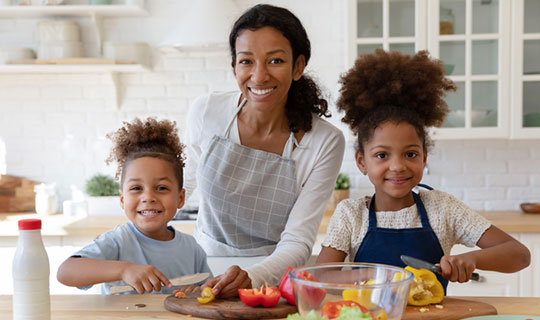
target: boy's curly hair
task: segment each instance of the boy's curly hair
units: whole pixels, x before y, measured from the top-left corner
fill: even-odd
[[[405,55],[399,52],[387,52],[381,49],[377,49],[374,54],[361,55],[356,61],[353,67],[340,78],[341,87],[340,91],[341,95],[337,103],[338,109],[345,112],[342,121],[348,124],[353,131],[358,137],[358,150],[363,154],[363,143],[370,140],[375,129],[384,122],[388,121],[397,122],[407,122],[414,126],[422,142],[426,152],[431,143],[425,128],[442,125],[449,108],[442,97],[450,90],[455,91],[456,87],[450,79],[445,78],[443,65],[440,60],[430,59],[428,51],[420,51],[413,56]]]
[[[183,171],[184,163],[183,150],[185,146],[181,144],[177,133],[176,122],[167,120],[163,120],[159,121],[154,118],[148,118],[143,121],[136,117],[132,122],[124,122],[124,126],[114,132],[107,134],[107,138],[111,139],[114,145],[109,156],[105,162],[108,164],[116,160],[118,167],[116,174],[117,179],[121,176],[120,182],[123,183],[124,179],[124,170],[126,166],[130,161],[143,157],[153,157],[161,159],[171,163],[181,190],[183,183]]]

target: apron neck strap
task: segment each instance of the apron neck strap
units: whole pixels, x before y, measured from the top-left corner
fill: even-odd
[[[298,143],[295,137],[293,132],[291,131],[288,139],[285,145],[282,157],[289,159],[291,158],[292,152],[295,146],[299,148],[303,148]],[[231,128],[237,115],[241,109],[245,104],[248,100],[244,98],[238,107],[236,108],[234,113],[228,123],[223,133],[223,136],[228,138],[230,133]]]
[[[423,228],[427,229],[432,230],[425,208],[422,201],[420,197],[416,192],[412,192],[413,196],[421,222]],[[369,211],[369,224],[368,229],[375,229],[377,226],[377,221],[376,212],[374,207],[375,201],[375,193],[370,200]]]
[[[229,121],[227,126],[224,131],[223,134],[224,137],[228,137],[233,123],[237,115],[241,109],[245,104],[247,101],[247,99],[245,97],[237,108],[236,108],[234,113]]]

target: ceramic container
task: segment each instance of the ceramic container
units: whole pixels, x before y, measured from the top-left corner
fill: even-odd
[[[137,42],[105,42],[103,45],[103,57],[108,59],[112,59],[123,62],[131,63],[135,63],[145,65],[150,65],[150,48],[147,43]]]
[[[4,64],[20,60],[27,59],[34,59],[35,55],[34,51],[30,48],[18,47],[4,47],[0,49],[0,64]]]
[[[78,24],[74,21],[60,20],[46,20],[37,22],[37,40],[39,44],[47,43],[51,42],[70,41],[80,41],[80,35],[79,28]]]
[[[63,58],[83,57],[83,43],[76,41],[78,42],[49,42],[45,44],[38,44],[38,59],[47,60]]]

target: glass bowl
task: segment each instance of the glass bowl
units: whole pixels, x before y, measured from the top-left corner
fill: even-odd
[[[341,301],[355,301],[375,315],[386,315],[387,319],[400,319],[406,307],[411,283],[414,277],[412,273],[402,268],[388,265],[364,263],[328,263],[299,267],[288,272],[293,285],[296,303],[301,316],[305,316],[313,310],[319,316],[325,315],[333,303]]]

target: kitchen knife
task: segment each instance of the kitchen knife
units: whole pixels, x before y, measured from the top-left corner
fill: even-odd
[[[435,272],[440,274],[441,270],[440,266],[430,263],[424,260],[419,259],[409,256],[405,255],[401,255],[400,257],[402,261],[403,262],[407,265],[417,269],[424,268],[433,272]],[[470,280],[476,281],[480,281],[480,277],[478,273],[474,272],[473,272],[471,276]]]
[[[178,286],[194,284],[202,281],[209,277],[210,274],[208,272],[204,273],[199,273],[181,276],[176,278],[170,279],[171,284],[174,286]],[[123,286],[114,286],[110,288],[110,294],[121,293],[135,290],[134,288],[128,285]]]

